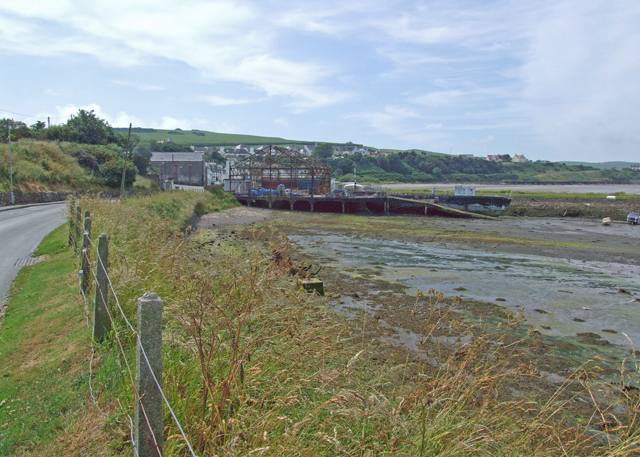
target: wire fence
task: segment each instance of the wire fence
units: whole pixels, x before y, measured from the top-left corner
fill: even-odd
[[[95,245],[91,239],[90,219],[87,211],[83,217],[80,206],[72,208],[69,226],[69,245],[73,247],[80,260],[81,269],[78,275],[80,293],[84,301],[85,315],[88,327],[90,323],[90,301],[87,297],[86,291],[90,284],[94,286],[96,301],[104,304],[109,328],[113,330],[113,336],[126,369],[140,414],[150,438],[150,445],[154,455],[161,457],[161,437],[156,437],[149,419],[143,400],[145,393],[140,392],[122,343],[122,339],[114,318],[107,304],[110,290],[116,310],[136,340],[136,348],[141,360],[148,369],[153,381],[181,435],[191,456],[197,457],[179,421],[164,392],[150,361],[139,334],[127,317],[121,305],[119,298],[112,281],[108,274],[108,263],[101,258],[99,246]],[[96,323],[94,317],[94,326],[92,331],[91,346],[92,353],[89,370],[89,386],[92,400],[101,413],[105,415],[98,403],[93,392],[92,379],[93,363],[95,354],[96,334]],[[131,416],[127,414],[130,425],[130,434],[134,453],[137,457],[139,445],[134,438],[134,425]],[[98,268],[103,272],[106,279],[107,287],[103,289],[98,278]],[[92,263],[90,254],[91,248],[95,248],[96,262]],[[78,234],[82,234],[81,240]]]

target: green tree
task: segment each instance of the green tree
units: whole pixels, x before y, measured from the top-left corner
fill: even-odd
[[[134,150],[132,159],[134,163],[138,170],[138,173],[142,176],[146,176],[152,154],[148,145],[144,143],[140,143]]]
[[[123,165],[123,159],[114,159],[101,165],[100,166],[99,171],[104,184],[110,187],[118,188],[121,184]],[[132,162],[127,161],[126,165],[125,180],[125,187],[130,187],[135,180],[137,168]]]
[[[80,109],[76,115],[72,115],[70,119],[66,122],[66,127],[69,131],[70,140],[78,143],[95,144],[106,144],[119,141],[113,129],[108,122],[97,117],[93,110],[89,111]]]
[[[46,124],[45,123],[41,121],[38,121],[36,122],[30,126],[30,129],[34,131],[44,130],[46,128]]]
[[[3,141],[7,141],[8,135],[8,126],[11,125],[11,140],[16,141],[23,138],[30,138],[30,133],[29,129],[25,123],[11,119],[4,118],[0,120],[0,139]]]
[[[206,152],[204,156],[206,162],[214,162],[222,164],[226,164],[226,158],[219,153],[216,149],[214,149]]]
[[[333,145],[325,143],[315,147],[313,153],[313,157],[320,160],[325,159],[331,158],[333,154]]]

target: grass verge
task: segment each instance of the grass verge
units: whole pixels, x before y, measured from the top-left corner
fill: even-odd
[[[87,325],[83,303],[78,295],[75,259],[66,245],[67,237],[66,226],[62,226],[46,237],[35,253],[46,260],[21,270],[13,286],[5,317],[0,329],[0,455],[72,455],[77,452],[96,455],[109,455],[104,441],[108,433],[104,426],[104,420],[93,405],[87,386],[91,333]]]

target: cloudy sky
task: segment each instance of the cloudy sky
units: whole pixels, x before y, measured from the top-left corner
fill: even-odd
[[[559,0],[513,1],[487,0],[397,1],[385,0],[319,1],[77,0],[0,0],[0,116],[31,123],[51,117],[53,123],[63,123],[80,108],[92,109],[114,126],[194,129],[282,137],[295,140],[351,142],[382,148],[417,148],[456,154],[525,154],[529,159],[600,161],[640,161],[640,3],[636,0]]]

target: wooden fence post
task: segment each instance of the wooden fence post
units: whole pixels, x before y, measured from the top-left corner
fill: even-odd
[[[136,401],[135,418],[135,443],[139,457],[154,457],[161,456],[163,444],[162,397],[158,385],[162,386],[162,300],[154,293],[145,293],[143,297],[138,298],[138,320],[137,325],[139,341],[136,354],[136,385],[140,400]]]
[[[88,215],[90,211],[86,211],[84,221],[83,240],[81,253],[82,257],[81,259],[82,279],[81,283],[83,292],[86,291],[87,287],[89,283],[90,269],[88,255],[89,257],[89,253],[91,230],[91,219]]]
[[[96,264],[96,285],[94,305],[94,317],[93,336],[94,340],[101,342],[105,339],[111,327],[109,316],[107,311],[108,293],[107,269],[108,261],[108,236],[103,233],[98,236],[98,244]]]

